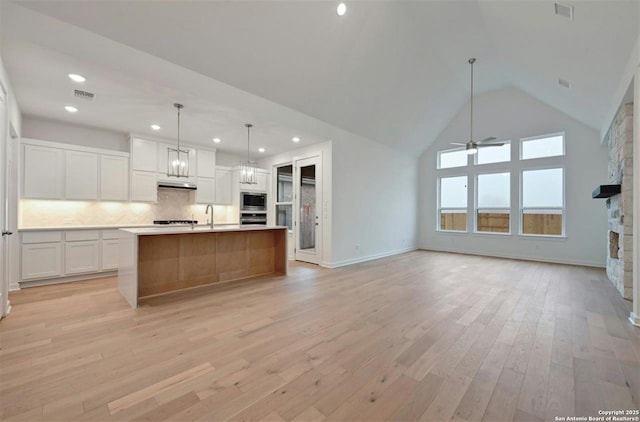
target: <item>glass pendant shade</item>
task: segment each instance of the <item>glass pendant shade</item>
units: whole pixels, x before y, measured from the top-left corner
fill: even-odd
[[[184,106],[175,102],[174,106],[177,110],[177,123],[178,132],[177,143],[177,148],[167,148],[167,176],[180,178],[185,177],[189,177],[189,150],[183,149],[180,148],[180,111]]]
[[[253,162],[250,158],[250,130],[253,125],[248,123],[244,125],[247,127],[247,161],[240,166],[240,184],[257,184],[257,172]]]

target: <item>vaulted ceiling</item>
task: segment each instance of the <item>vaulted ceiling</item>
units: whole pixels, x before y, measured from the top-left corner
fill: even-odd
[[[553,1],[406,1],[347,2],[348,10],[343,18],[335,14],[336,1],[222,1],[200,2],[179,1],[157,2],[123,1],[112,2],[42,1],[22,1],[20,5],[79,27],[283,105],[352,132],[416,155],[425,149],[469,98],[469,57],[477,57],[476,93],[513,85],[596,129],[603,127],[610,102],[638,36],[640,8],[638,1],[570,1],[575,7],[574,21],[555,15]],[[570,90],[559,85],[559,77],[571,82]],[[21,59],[13,54],[8,67]]]

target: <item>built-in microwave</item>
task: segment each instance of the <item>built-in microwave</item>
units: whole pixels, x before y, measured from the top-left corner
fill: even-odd
[[[240,205],[240,211],[267,211],[267,194],[263,193],[241,192]]]

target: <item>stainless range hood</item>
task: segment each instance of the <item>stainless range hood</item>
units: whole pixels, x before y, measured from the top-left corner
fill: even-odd
[[[166,181],[158,181],[158,188],[182,189],[185,190],[196,190],[197,188],[196,184],[192,182]]]

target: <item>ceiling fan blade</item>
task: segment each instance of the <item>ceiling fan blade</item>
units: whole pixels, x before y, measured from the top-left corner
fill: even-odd
[[[468,143],[457,143],[453,142],[449,144],[455,145],[464,146],[468,145],[466,144]]]
[[[492,143],[490,144],[479,144],[478,147],[483,147],[481,148],[488,147],[500,147],[504,145],[504,143]]]
[[[478,144],[486,143],[491,142],[497,140],[497,138],[493,137],[489,137],[482,140],[475,142]]]

